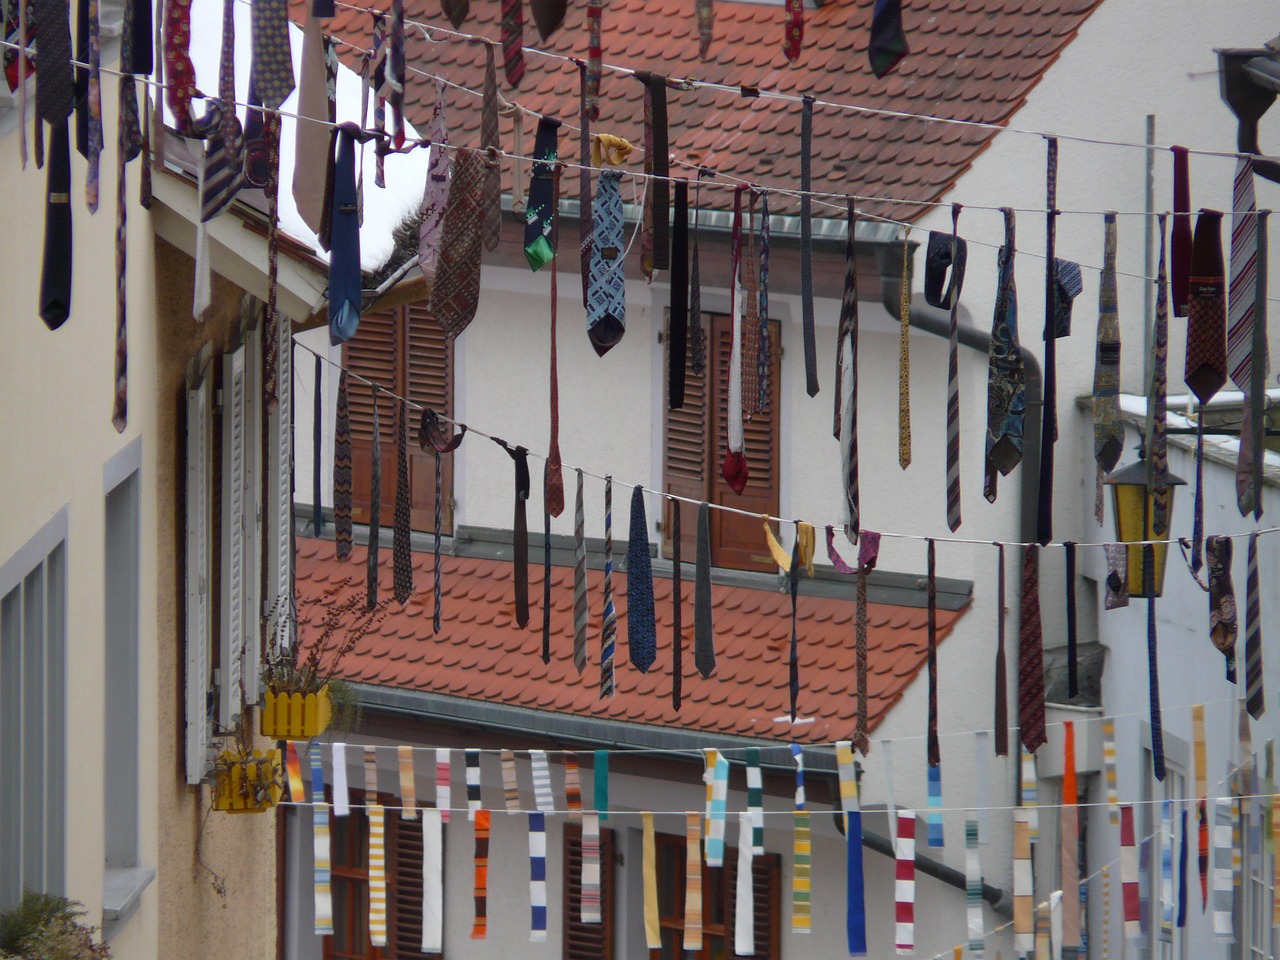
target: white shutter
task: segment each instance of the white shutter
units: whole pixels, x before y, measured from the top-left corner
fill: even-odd
[[[262,652],[262,632],[261,609],[263,551],[262,527],[263,507],[262,458],[262,357],[261,324],[256,322],[245,331],[245,491],[246,519],[244,541],[244,588],[243,619],[245,637],[243,674],[246,704],[256,704],[259,698]]]
[[[203,780],[210,767],[212,734],[209,712],[211,657],[212,521],[211,510],[212,482],[212,406],[210,379],[204,375],[198,385],[187,390],[186,481],[185,526],[186,540],[185,572],[186,576],[185,628],[186,632],[186,783],[197,784]]]
[[[293,631],[293,491],[292,462],[293,458],[292,415],[294,377],[292,362],[292,334],[290,320],[281,314],[278,324],[277,354],[278,358],[277,381],[278,403],[268,417],[267,552],[267,628],[269,645],[291,646]]]
[[[221,630],[219,685],[220,697],[219,723],[224,731],[230,731],[238,720],[243,700],[244,648],[245,644],[244,615],[245,575],[244,534],[246,517],[245,482],[245,351],[243,347],[223,356],[222,439]]]

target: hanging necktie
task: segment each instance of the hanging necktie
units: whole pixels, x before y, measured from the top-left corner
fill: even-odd
[[[252,6],[251,28],[252,36],[252,54],[251,77],[254,88],[263,106],[270,110],[277,110],[294,90],[295,82],[289,35],[288,5],[286,0],[255,0]]]
[[[706,680],[714,672],[716,664],[714,641],[711,571],[712,561],[710,543],[710,532],[709,505],[704,502],[699,506],[696,536],[695,603],[694,625],[695,629],[695,664],[701,677]]]
[[[645,87],[645,151],[644,172],[649,179],[645,197],[645,235],[642,239],[642,270],[650,281],[654,271],[670,269],[670,214],[669,151],[666,88],[666,77],[645,71],[636,71],[635,76]]]
[[[466,796],[468,816],[468,820],[475,821],[482,808],[480,757],[480,749],[469,748],[464,750]]]
[[[202,225],[219,214],[234,198],[243,181],[242,131],[239,122],[234,115],[234,103],[231,109],[224,109],[220,101],[210,101],[207,113],[196,125],[195,132],[205,139],[202,162],[203,168],[199,182],[200,220]],[[234,136],[229,140],[225,132],[227,116]]]
[[[633,490],[627,556],[627,622],[629,657],[632,664],[646,674],[656,659],[656,631],[652,575],[643,488],[636,486]]]
[[[905,470],[911,463],[910,386],[910,363],[909,358],[910,336],[911,258],[909,242],[910,227],[905,227],[903,237],[903,251],[899,306],[898,407],[898,460],[900,468]]]
[[[687,355],[688,295],[688,180],[681,178],[674,181],[674,216],[667,340],[668,370],[668,408],[674,410],[683,407],[685,392],[685,375]]]
[[[398,414],[396,426],[396,445],[397,473],[393,527],[393,591],[396,600],[403,605],[413,593],[413,564],[410,540],[411,532],[411,497],[407,445],[407,436],[409,427],[407,402],[402,398],[398,401]]]
[[[333,136],[337,147],[336,159],[330,159],[332,194],[327,204],[329,215],[327,237],[330,254],[328,295],[330,342],[334,345],[348,341],[355,335],[360,320],[362,282],[358,206],[355,182],[354,146],[358,127],[348,123],[338,127]]]
[[[498,164],[496,157],[467,149],[458,149],[453,159],[451,183],[443,221],[441,243],[435,282],[431,290],[430,311],[447,336],[452,340],[464,331],[474,318],[478,304],[481,270],[481,198],[483,184],[491,170],[496,171]]]
[[[1209,536],[1205,544],[1207,567],[1209,610],[1209,635],[1213,644],[1226,658],[1226,680],[1236,683],[1236,667],[1235,648],[1238,631],[1238,618],[1231,572],[1233,552],[1233,542],[1229,536]]]
[[[742,369],[741,407],[744,417],[750,419],[751,412],[759,410],[759,387],[758,372],[760,336],[760,322],[758,310],[758,290],[755,268],[755,235],[756,206],[758,191],[750,188],[747,192],[748,202],[746,206],[745,228],[742,235],[742,290],[743,294]]]
[[[1147,613],[1147,641],[1149,684],[1149,716],[1153,773],[1157,780],[1163,781],[1166,775],[1159,688],[1158,663],[1158,646],[1155,605],[1154,572],[1155,563],[1153,547],[1149,544],[1142,547],[1143,557],[1144,591],[1148,596]]]
[[[1009,753],[1009,733],[1007,691],[1007,659],[1005,647],[1006,615],[1006,576],[1004,543],[997,543],[997,603],[996,608],[997,630],[997,645],[994,676],[994,748],[996,756],[1007,757]]]
[[[1157,279],[1156,311],[1153,334],[1154,348],[1149,402],[1152,411],[1151,434],[1149,438],[1148,481],[1153,492],[1151,523],[1152,533],[1159,538],[1165,536],[1169,528],[1171,497],[1168,481],[1167,407],[1168,303],[1168,286],[1165,245],[1165,214],[1158,216],[1160,239]]]
[[[470,0],[441,0],[441,10],[455,30],[461,29],[469,14],[470,6]]]
[[[529,0],[535,24],[541,39],[545,42],[562,26],[566,15],[567,0]]]
[[[600,699],[611,699],[615,692],[614,664],[616,640],[616,611],[614,603],[612,583],[613,561],[612,522],[612,476],[605,476],[605,513],[603,607],[601,642],[601,668]]]
[[[479,210],[477,227],[485,249],[493,251],[498,245],[501,238],[502,212],[501,207],[501,175],[498,161],[501,151],[499,128],[499,102],[493,43],[485,42],[485,59],[480,122],[480,147],[493,161],[492,167],[487,168],[476,198]]]
[[[958,220],[961,210],[961,204],[952,204],[952,230],[950,235],[934,231],[930,232],[926,256],[926,267],[924,284],[926,300],[930,305],[950,312],[946,423],[947,433],[946,449],[947,519],[949,529],[954,532],[961,524],[959,374],[958,351],[958,304],[963,285],[967,260],[967,243],[958,236]],[[944,275],[946,279],[945,294],[943,288]]]
[[[623,257],[623,209],[619,186],[622,173],[617,170],[602,170],[598,179],[597,192],[593,202],[594,231],[587,310],[588,335],[597,355],[602,356],[620,341],[625,332],[625,265]]]
[[[702,859],[701,853],[702,839],[702,816],[697,813],[686,813],[684,915],[681,947],[687,951],[701,951],[703,942],[703,912]]]
[[[534,158],[525,215],[524,252],[531,269],[536,271],[555,257],[556,215],[553,181],[557,162],[557,137],[561,121],[543,116],[538,122],[534,148]]]
[[[783,48],[784,54],[788,62],[794,62],[800,55],[804,32],[804,5],[803,0],[786,0],[786,22],[784,34]]]
[[[549,385],[549,406],[550,432],[547,456],[544,465],[544,507],[548,517],[559,517],[564,511],[564,494],[563,471],[559,442],[558,335],[557,309],[558,299],[558,261],[553,257],[551,271]],[[558,164],[554,168],[551,203],[554,209],[559,203],[560,168]],[[547,608],[550,609],[550,542],[549,529],[546,549],[547,585]],[[553,250],[558,246],[558,227],[551,232],[551,243]],[[549,630],[549,622],[544,626]]]
[[[875,0],[868,53],[871,68],[876,78],[882,78],[892,71],[909,52],[902,22],[901,0]]]
[[[586,553],[584,510],[583,471],[577,467],[574,521],[574,592],[573,597],[574,625],[573,661],[579,676],[585,670],[587,659],[587,634],[589,613],[587,596]]]
[[[133,76],[122,76],[119,83],[119,103],[118,118],[115,251],[116,283],[116,328],[114,360],[114,391],[112,415],[112,422],[117,432],[122,433],[127,426],[127,365],[128,361],[127,330],[128,299],[127,294],[127,164],[139,154],[141,140],[135,84]],[[122,44],[122,60],[125,60],[130,34],[126,30]]]
[[[695,0],[695,16],[699,39],[699,58],[705,62],[708,58],[713,37],[713,29],[714,19],[713,0]]]
[[[317,539],[323,535],[324,523],[322,504],[322,461],[324,430],[324,405],[323,376],[325,359],[318,352],[314,357],[313,422],[313,530]]]
[[[1171,151],[1173,158],[1173,222],[1171,236],[1171,263],[1173,310],[1175,317],[1185,317],[1188,310],[1189,281],[1193,241],[1190,211],[1189,150],[1181,146],[1172,146]]]
[[[941,766],[929,766],[927,770],[927,799],[929,809],[927,813],[927,845],[931,847],[944,847],[943,821],[941,812],[942,800]]]
[[[857,542],[860,520],[857,430],[858,372],[858,302],[855,233],[856,218],[854,201],[851,197],[847,202],[847,229],[845,251],[845,273],[838,330],[838,341],[836,354],[834,434],[841,444],[842,481],[847,532],[853,541]],[[847,379],[845,372],[845,353],[848,346]]]
[[[854,760],[852,742],[840,739],[835,746],[841,816],[844,829],[846,853],[846,941],[850,957],[864,956],[867,952],[865,894],[862,842],[862,819],[857,778],[857,767]]]
[[[378,586],[381,508],[381,443],[378,404],[380,388],[375,382],[371,389],[372,419],[372,440],[370,486],[370,506],[366,564],[367,584],[366,610],[374,610],[378,605]]]
[[[1249,533],[1247,544],[1246,613],[1245,626],[1246,692],[1248,714],[1256,720],[1261,718],[1265,710],[1263,675],[1263,650],[1257,541],[1259,536],[1256,530]]]
[[[242,181],[243,161],[243,133],[237,114],[235,72],[235,55],[236,39],[234,9],[235,0],[224,0],[223,9],[222,40],[218,85],[221,119],[218,133],[225,156],[225,162],[228,168],[227,177],[236,185],[229,190],[228,202]]]
[[[744,187],[740,186],[735,189],[731,240],[732,258],[730,299],[732,324],[730,357],[726,373],[727,389],[727,409],[725,418],[726,452],[721,469],[722,476],[736,494],[741,495],[749,477],[749,466],[744,454],[744,440],[742,406],[742,344],[744,295],[742,289],[742,237],[741,200]]]
[[[83,0],[85,16],[85,42],[88,66],[87,79],[83,103],[87,118],[86,156],[88,161],[86,179],[86,206],[91,214],[97,211],[99,200],[100,155],[103,148],[99,23],[99,0]]]
[[[860,540],[858,557],[855,628],[857,705],[854,742],[861,755],[866,756],[870,748],[869,731],[868,638],[867,579],[877,562],[880,537],[879,533],[867,530],[863,532]]]
[[[1119,400],[1121,334],[1118,315],[1117,294],[1117,229],[1115,212],[1107,212],[1104,216],[1104,241],[1103,262],[1099,290],[1099,313],[1097,326],[1092,405],[1094,458],[1100,473],[1110,473],[1121,457],[1125,431],[1120,419]]]
[[[316,746],[311,749],[309,758],[312,789],[313,861],[313,895],[314,931],[316,935],[333,935],[333,916],[331,882],[331,861],[329,805],[325,800],[321,750]]]
[[[588,66],[582,60],[575,60],[579,75],[579,214],[578,218],[581,286],[583,308],[587,308],[590,279],[590,269],[593,235],[592,190],[591,124],[592,120],[589,102]]]
[[[979,822],[974,819],[965,819],[965,874],[968,947],[971,956],[979,960],[983,957],[985,948],[984,915],[982,895],[982,872],[979,845]]]
[[[1025,392],[1025,374],[1018,336],[1016,287],[1014,273],[1014,260],[1016,252],[1014,210],[1006,207],[1001,209],[1004,219],[1004,242],[998,254],[998,281],[989,358],[988,383],[988,415],[985,457],[984,494],[990,503],[997,499],[998,475],[1006,475],[1021,462],[1023,454],[1026,401]]]
[[[798,713],[799,677],[798,638],[797,633],[797,606],[798,586],[800,570],[803,563],[800,552],[800,539],[798,530],[793,545],[789,574],[791,605],[791,632],[789,668],[790,718],[794,724]]]
[[[391,0],[391,8],[388,33],[388,50],[385,73],[386,88],[389,94],[392,120],[392,147],[397,150],[403,148],[405,137],[404,102],[405,75],[405,23],[404,0]]]
[[[485,939],[487,934],[488,865],[490,848],[490,810],[478,809],[474,815],[474,852],[473,856],[474,878],[473,886],[474,896],[474,919],[470,939]]]
[[[367,65],[368,88],[374,95],[373,123],[375,142],[375,168],[374,183],[376,187],[386,188],[385,159],[390,151],[390,141],[386,133],[386,95],[390,88],[387,82],[389,47],[387,40],[386,16],[383,11],[371,11],[373,21],[371,58]]]
[[[1269,358],[1267,345],[1267,318],[1268,240],[1267,227],[1270,211],[1262,210],[1257,215],[1256,252],[1256,280],[1252,356],[1261,360],[1250,365],[1251,386],[1247,395],[1248,411],[1242,422],[1240,464],[1237,469],[1237,501],[1243,514],[1251,504],[1255,520],[1260,520],[1263,510],[1262,489],[1266,423],[1264,414],[1266,401],[1265,378],[1269,370]],[[1247,470],[1243,462],[1246,450],[1251,454]],[[1249,436],[1244,436],[1243,429],[1248,429]]]
[[[1044,392],[1041,422],[1041,445],[1038,483],[1037,540],[1044,546],[1052,540],[1054,449],[1057,440],[1056,353],[1057,326],[1055,306],[1057,285],[1055,272],[1056,220],[1058,213],[1056,206],[1058,143],[1055,137],[1047,137],[1047,160],[1045,290],[1044,359]]]
[[[1073,721],[1064,721],[1064,759],[1059,833],[1060,889],[1065,893],[1062,909],[1062,935],[1056,942],[1069,947],[1079,947],[1081,938],[1080,923],[1080,875],[1078,855],[1079,815],[1074,726]]]
[[[696,375],[702,375],[706,371],[707,349],[707,334],[702,322],[699,244],[699,215],[701,182],[706,168],[699,167],[695,188],[690,271],[689,312],[690,337],[689,342],[689,368]]]
[[[518,88],[524,76],[525,66],[523,55],[523,0],[502,0],[500,27],[505,76],[508,83],[513,89]]]
[[[443,234],[443,223],[449,192],[450,153],[446,119],[446,90],[443,80],[437,80],[436,95],[428,133],[432,144],[428,163],[421,210],[422,219],[419,229],[419,268],[428,285],[435,280]]]
[[[192,122],[191,99],[196,93],[195,70],[189,55],[191,2],[187,0],[166,0],[163,19],[164,29],[164,75],[166,99],[173,117],[175,130],[181,135],[187,136]],[[46,21],[37,8],[37,22],[43,25]],[[42,84],[38,83],[38,96]],[[39,110],[39,95],[36,103]]]
[[[937,699],[937,601],[935,541],[931,538],[926,540],[927,548],[926,562],[927,566],[927,658],[928,692],[927,759],[930,768],[936,768],[940,763],[940,752],[937,729],[938,710]]]
[[[263,191],[267,200],[267,304],[265,329],[263,338],[266,342],[262,355],[262,392],[269,408],[277,404],[280,396],[280,316],[276,308],[276,299],[279,291],[280,259],[280,114],[272,113],[263,118],[261,140],[266,152],[265,174],[267,181]],[[146,188],[150,159],[147,155],[146,139],[147,133],[144,124],[142,154],[142,189]],[[148,97],[145,101],[149,111],[152,100]],[[288,368],[292,365],[286,359],[284,367]]]
[[[915,943],[914,928],[915,882],[915,842],[916,816],[914,810],[905,809],[897,812],[894,849],[895,855],[895,945],[899,956],[914,952]]]
[[[433,633],[440,633],[442,618],[442,567],[441,563],[442,521],[442,508],[444,497],[442,466],[442,457],[458,448],[468,430],[465,424],[458,425],[458,431],[451,436],[446,435],[438,415],[432,409],[423,407],[417,441],[424,452],[430,447],[434,454],[433,576]]]
[[[16,37],[10,36],[17,43],[16,58],[17,87],[16,92],[19,139],[19,156],[22,169],[26,169],[27,159],[27,94],[29,34],[27,27],[28,4],[19,2],[17,6],[17,30]]]
[[[1021,587],[1018,686],[1020,738],[1025,749],[1033,754],[1045,741],[1045,695],[1038,571],[1039,563],[1039,548],[1035,546],[1024,547],[1023,573]]]
[[[1076,543],[1072,541],[1063,542],[1065,566],[1065,587],[1067,642],[1068,694],[1071,699],[1077,697],[1079,690],[1077,618],[1076,597]]]
[[[334,490],[333,497],[335,538],[337,557],[341,562],[351,553],[353,539],[352,502],[353,463],[352,458],[347,372],[344,367],[339,376],[337,394],[335,424],[333,476]]]
[[[523,629],[529,620],[528,579],[528,539],[526,505],[532,489],[528,464],[528,450],[522,446],[511,447],[500,440],[500,444],[514,461],[515,479],[513,530],[513,580],[516,624]]]
[[[68,121],[65,116],[52,124],[48,161],[44,245],[40,289],[40,316],[50,330],[57,330],[69,317],[72,291],[72,220],[70,202],[71,177]]]
[[[792,918],[790,931],[794,934],[808,934],[811,930],[811,894],[812,848],[810,816],[806,806],[804,775],[804,756],[802,747],[794,742],[791,746],[792,757],[796,766],[793,824]]]
[[[1213,899],[1214,905],[1213,928],[1217,941],[1225,943],[1235,940],[1233,921],[1234,905],[1233,859],[1239,848],[1234,838],[1233,822],[1235,801],[1229,797],[1218,797],[1214,799],[1213,848]]]
[[[800,271],[802,327],[806,390],[810,397],[816,396],[820,388],[817,369],[813,282],[812,245],[812,151],[814,98],[806,94],[802,99],[801,133],[800,210],[801,247],[800,252]]]
[[[1193,756],[1195,768],[1195,788],[1198,834],[1198,862],[1200,887],[1202,898],[1202,912],[1208,906],[1209,831],[1207,817],[1207,757],[1205,735],[1205,709],[1203,704],[1195,704],[1192,708],[1193,740]]]
[[[599,101],[602,72],[602,22],[603,0],[596,0],[587,4],[588,51],[585,67],[585,93],[586,117],[593,122],[599,118]],[[584,139],[587,133],[584,126]]]
[[[1221,240],[1221,212],[1201,209],[1195,228],[1188,293],[1188,323],[1184,381],[1202,405],[1208,402],[1225,383],[1227,368],[1225,328],[1225,273]],[[1192,569],[1198,573],[1202,564],[1203,526],[1203,414],[1197,415],[1196,476],[1193,513]]]
[[[1231,380],[1243,393],[1240,446],[1236,477],[1237,503],[1243,517],[1253,510],[1256,498],[1253,486],[1253,446],[1262,439],[1255,432],[1262,422],[1254,416],[1254,379],[1252,372],[1255,338],[1254,334],[1258,287],[1259,252],[1258,247],[1260,236],[1254,186],[1254,171],[1251,159],[1239,158],[1234,179],[1227,328],[1227,367]],[[1262,338],[1263,347],[1259,380],[1265,381],[1267,365],[1265,334]],[[1258,395],[1258,410],[1266,401]]]
[[[672,678],[672,705],[675,710],[680,711],[682,700],[683,670],[683,601],[681,512],[682,502],[674,497],[667,497],[671,512],[672,592],[672,643],[673,655]]]
[[[761,200],[761,223],[759,237],[758,309],[759,331],[757,358],[757,369],[758,391],[756,401],[756,412],[767,413],[769,404],[772,357],[769,317],[769,296],[768,287],[770,252],[770,217],[767,191],[760,192]]]

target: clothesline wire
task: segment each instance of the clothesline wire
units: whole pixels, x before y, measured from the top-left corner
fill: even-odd
[[[1038,547],[1051,548],[1064,547],[1069,542],[1077,548],[1105,548],[1111,546],[1167,545],[1168,541],[1162,539],[1090,542],[1052,541],[1047,543],[937,536],[886,531],[878,531],[882,538],[927,542],[1002,547]],[[650,488],[638,483],[617,479],[610,475],[597,473],[565,461],[561,464],[565,470],[581,470],[584,475],[628,489],[638,488],[661,501],[672,500],[696,506],[702,506],[758,520],[790,525],[800,522],[797,518],[787,518],[711,502]],[[375,388],[381,393],[416,410],[429,409],[424,405],[398,394],[379,383],[361,375],[305,344],[295,341],[297,346],[331,366],[346,373],[348,377]],[[465,426],[470,434],[501,444],[508,441],[434,410],[441,420],[459,427]],[[1280,527],[1266,527],[1249,532],[1222,535],[1232,539],[1246,538],[1254,534],[1261,536],[1280,532]],[[528,456],[546,461],[546,456],[526,446]],[[814,524],[815,528],[828,526],[843,527],[845,521],[836,521],[829,524]]]
[[[897,119],[914,120],[960,126],[1095,145],[1120,147],[1153,151],[1168,151],[1172,146],[1097,138],[1016,127],[994,122],[969,120],[885,109],[813,97],[814,106]],[[792,94],[748,84],[733,84],[688,78],[667,77],[668,87],[677,90],[687,87],[730,94],[740,99],[765,99],[802,104],[804,95]],[[462,41],[500,46],[499,41],[406,17],[404,22]],[[1276,159],[1265,155],[1187,148],[1190,155],[1237,159],[1244,157],[1256,159]],[[580,59],[523,44],[522,51],[576,65]],[[336,6],[372,15],[387,16],[386,11],[341,0],[335,0]],[[628,76],[636,76],[636,69],[622,65],[602,62],[602,69]]]

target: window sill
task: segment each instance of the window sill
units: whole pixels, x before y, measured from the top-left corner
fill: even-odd
[[[102,922],[104,939],[110,940],[137,910],[143,892],[154,879],[157,872],[154,867],[137,867],[121,869],[108,869],[104,871],[103,908]]]

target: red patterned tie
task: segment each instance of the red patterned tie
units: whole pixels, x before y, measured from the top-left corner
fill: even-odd
[[[1032,753],[1046,741],[1045,720],[1045,695],[1038,573],[1038,546],[1024,547],[1019,646],[1019,675],[1018,682],[1020,735],[1024,748]]]
[[[525,72],[522,44],[523,24],[523,13],[522,0],[502,0],[501,9],[501,40],[504,58],[504,71],[508,84],[513,88],[518,88]]]

